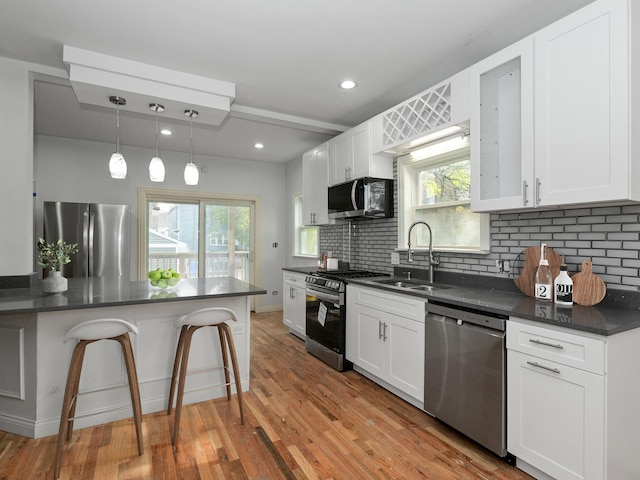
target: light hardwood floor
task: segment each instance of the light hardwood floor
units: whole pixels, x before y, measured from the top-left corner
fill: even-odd
[[[282,312],[251,315],[251,389],[244,395],[246,424],[241,426],[236,399],[208,401],[184,407],[177,451],[171,448],[170,419],[164,412],[145,415],[143,419],[144,455],[138,457],[134,425],[130,419],[75,431],[64,452],[60,479],[253,479],[258,480],[301,479],[344,480],[395,479],[532,479],[527,475],[508,465],[461,435],[353,371],[338,373],[305,352],[303,342],[290,334],[282,324]],[[56,436],[35,440],[0,432],[0,479],[52,479]]]

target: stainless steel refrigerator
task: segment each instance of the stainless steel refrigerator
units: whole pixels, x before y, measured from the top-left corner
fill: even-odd
[[[128,280],[130,268],[130,207],[126,205],[118,205],[73,203],[45,201],[43,206],[44,226],[44,239],[48,242],[56,242],[59,238],[65,242],[76,243],[79,251],[71,256],[71,262],[63,266],[62,271],[64,277],[121,276]]]

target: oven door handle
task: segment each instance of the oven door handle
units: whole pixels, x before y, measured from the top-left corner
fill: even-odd
[[[326,292],[307,287],[306,289],[307,293],[315,296],[321,300],[330,302],[334,304],[340,304],[340,295],[333,295]]]

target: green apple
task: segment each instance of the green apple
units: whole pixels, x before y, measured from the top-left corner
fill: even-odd
[[[162,288],[163,289],[167,287],[167,280],[163,279],[162,279],[158,281],[157,286],[158,288]]]
[[[172,277],[172,272],[168,270],[166,270],[161,273],[162,280],[163,279],[168,279]]]
[[[172,276],[174,280],[175,279],[179,279],[181,278],[181,274],[177,272],[173,272]]]

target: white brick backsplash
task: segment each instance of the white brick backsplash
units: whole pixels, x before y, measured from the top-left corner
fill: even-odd
[[[490,255],[442,252],[440,256],[441,262],[436,271],[447,271],[477,275],[504,277],[495,267],[495,260],[508,260],[513,266],[508,276],[515,278],[520,274],[524,259],[519,255],[528,247],[546,243],[565,259],[570,274],[578,273],[583,260],[592,260],[593,270],[604,280],[608,287],[630,290],[640,290],[640,204],[629,205],[542,211],[538,210],[514,213],[491,214],[490,237]],[[331,251],[339,260],[350,262],[351,268],[372,270],[392,274],[394,269],[390,262],[390,255],[397,247],[397,218],[371,220],[355,219],[350,224],[325,226],[320,226],[320,252]],[[428,255],[416,254],[412,265],[406,262],[406,251],[400,251],[400,266],[428,269]],[[397,180],[395,186],[395,198],[397,198]],[[394,206],[397,215],[397,199]]]

